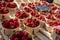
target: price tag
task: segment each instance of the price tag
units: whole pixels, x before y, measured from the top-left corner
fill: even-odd
[[[41,5],[39,6],[35,6],[35,8],[39,11],[47,11],[51,10],[51,8],[47,6]]]

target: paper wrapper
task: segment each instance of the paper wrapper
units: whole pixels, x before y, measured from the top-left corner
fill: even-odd
[[[8,8],[9,10],[13,12],[14,11],[16,11],[17,7],[15,8]]]
[[[28,14],[28,17],[21,19],[23,18],[19,18],[15,16],[18,20],[19,24],[21,24],[21,27],[19,28],[24,27],[23,22],[25,19],[30,18],[32,17]]]
[[[34,27],[36,28],[31,28],[27,26],[24,24],[24,27],[27,29],[25,30],[32,34],[33,31],[39,31],[40,28],[43,27],[44,23],[43,25],[41,21],[39,25],[40,26]]]
[[[21,0],[14,0],[17,2],[21,2]]]
[[[7,14],[0,14],[0,20],[4,20],[9,18],[9,13]]]
[[[19,26],[18,28],[12,29],[2,28],[3,31],[6,36],[10,36],[13,32],[14,34],[15,29],[16,31],[19,30]]]
[[[41,27],[39,26],[35,28],[33,28],[27,27],[25,24],[24,26],[27,32],[29,32],[31,35],[35,29],[36,31],[40,30],[37,28]]]

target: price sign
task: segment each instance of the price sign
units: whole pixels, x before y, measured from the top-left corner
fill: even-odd
[[[47,6],[41,5],[39,6],[35,6],[35,8],[39,11],[47,11],[51,10],[51,8]]]

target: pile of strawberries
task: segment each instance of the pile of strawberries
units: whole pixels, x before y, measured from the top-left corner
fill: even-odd
[[[9,11],[6,7],[6,3],[3,1],[1,2],[0,3],[0,14],[5,14],[9,13]]]
[[[19,24],[18,19],[8,19],[10,20],[6,20],[2,22],[2,24],[4,28],[13,29],[19,27]]]
[[[40,21],[39,23],[40,20],[52,27],[60,25],[60,8],[59,8],[52,3],[49,3],[45,1],[42,1],[42,2],[28,3],[21,3],[21,5],[20,5],[23,10],[22,9],[22,12],[20,8],[18,12],[18,9],[15,14],[15,17],[17,17],[17,19],[12,19],[6,20],[2,22],[3,27],[10,29],[13,29],[19,27],[19,24],[18,19],[25,19],[23,20],[22,20],[25,26],[26,24],[27,27],[34,28],[40,25]],[[16,8],[18,6],[14,3],[11,3],[15,0],[3,0],[5,1],[1,1],[0,4],[1,5],[0,8],[0,14],[5,14],[9,13],[8,7],[9,8]],[[18,32],[17,33],[12,35],[11,38],[11,40],[33,40],[29,38],[27,33],[26,33],[22,31]],[[49,11],[41,11],[39,12],[36,8],[35,6],[41,6],[39,5],[46,6],[47,6],[51,8],[51,10]],[[60,31],[60,30],[58,30],[57,32],[59,35]],[[26,18],[29,17],[30,16],[30,18]],[[59,31],[59,32],[58,33],[58,31]],[[21,34],[21,35],[20,36],[20,34]],[[23,35],[22,36],[22,34],[23,34]]]
[[[17,11],[15,15],[17,18],[22,19],[26,18],[30,15],[25,13],[27,12],[21,11]]]
[[[40,25],[40,23],[37,19],[29,18],[25,20],[24,23],[25,25],[31,28],[34,28]]]
[[[49,26],[54,27],[60,25],[60,8],[57,7],[56,5],[54,5],[53,3],[49,3],[45,1],[42,1],[41,3],[40,2],[35,2],[35,3],[28,3],[28,4],[27,3],[21,3],[21,5],[24,10],[24,11],[32,16],[32,18],[35,18],[39,20],[40,20],[46,23],[46,24],[48,24]],[[42,11],[40,12],[36,10],[35,6],[40,6],[40,5],[47,6],[51,8],[51,10],[48,11]],[[28,26],[29,25],[30,27],[32,27],[31,25],[28,24],[32,24],[28,22],[25,23],[25,25],[27,25]],[[35,26],[35,22],[33,26]],[[58,33],[60,33],[60,31]],[[31,19],[30,19],[31,20]],[[27,21],[28,21],[28,20]],[[30,21],[31,22],[31,21]]]
[[[16,3],[12,2],[15,0],[4,0],[0,1],[0,14],[5,14],[9,13],[9,9],[7,8],[16,8],[17,7]]]
[[[31,36],[28,35],[30,34],[24,31],[17,31],[16,33],[12,34],[13,35],[9,38],[12,40],[32,40]]]

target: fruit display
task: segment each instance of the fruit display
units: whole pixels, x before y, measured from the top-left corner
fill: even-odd
[[[16,10],[17,6],[17,4],[15,3],[8,3],[7,6],[9,9],[10,10]]]
[[[11,36],[11,32],[12,34],[14,30],[17,30],[20,24],[19,25],[18,19],[9,19],[2,22],[3,29],[1,30],[5,30],[4,33],[9,36],[10,34]],[[8,33],[7,34],[7,32],[8,32]]]
[[[6,19],[9,18],[9,11],[6,7],[6,3],[2,1],[1,3],[0,1],[1,6],[0,7],[0,20]]]
[[[18,19],[23,20],[30,17],[30,15],[23,11],[17,11],[15,15]]]
[[[29,18],[31,19],[26,19],[24,22],[25,25],[31,28],[34,28],[40,25],[40,22],[36,19],[35,19]]]
[[[19,24],[18,19],[8,19],[10,20],[6,20],[2,22],[2,24],[4,28],[13,29],[19,27]]]
[[[23,31],[18,31],[14,33],[10,36],[10,40],[32,40],[32,36],[27,32]]]
[[[1,28],[1,29],[3,33],[3,34],[8,37],[8,40],[38,40],[38,39],[41,40],[43,40],[44,37],[46,40],[50,39],[49,40],[53,39],[54,40],[60,40],[60,27],[57,26],[60,26],[60,8],[53,3],[49,3],[44,0],[32,0],[34,1],[30,0],[25,1],[27,0],[18,0],[20,1],[14,0],[1,0],[0,3],[0,19],[1,23],[0,21],[2,27]],[[36,34],[41,33],[37,36],[35,33],[37,32],[38,33]],[[41,35],[41,39],[40,39],[40,35],[39,37],[40,34]],[[49,35],[50,34],[50,36],[46,36]],[[4,36],[2,37],[6,38]],[[37,39],[35,39],[36,37]],[[59,38],[56,38],[57,37]]]

